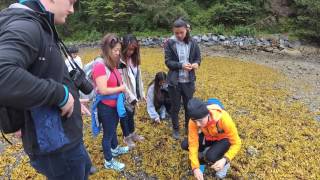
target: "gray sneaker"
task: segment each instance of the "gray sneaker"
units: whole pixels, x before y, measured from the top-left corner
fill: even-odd
[[[130,149],[132,149],[136,146],[134,142],[131,137],[132,136],[128,136],[124,138],[123,141]]]
[[[173,135],[172,135],[175,140],[179,140],[180,137],[179,130],[173,130]]]
[[[215,174],[217,179],[224,179],[226,177],[228,169],[230,168],[230,163],[227,163],[222,170],[216,172],[216,174]]]
[[[136,142],[140,142],[145,140],[146,139],[142,136],[135,133],[132,133],[130,136],[132,140],[132,141]]]

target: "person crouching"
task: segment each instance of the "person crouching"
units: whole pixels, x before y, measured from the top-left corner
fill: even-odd
[[[189,150],[189,157],[194,175],[198,180],[203,180],[203,173],[200,169],[199,152],[204,155],[204,161],[212,167],[216,172],[216,177],[221,179],[225,177],[230,166],[230,162],[236,155],[239,151],[241,146],[241,141],[235,124],[229,114],[217,104],[208,105],[199,99],[193,98],[188,103],[188,109],[191,121],[189,121],[188,128],[188,138],[183,141],[181,145],[182,149]],[[199,128],[201,132],[199,135]]]

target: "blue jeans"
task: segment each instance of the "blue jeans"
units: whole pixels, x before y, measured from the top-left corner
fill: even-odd
[[[54,153],[54,154],[34,156],[30,157],[30,162],[33,167],[40,173],[46,176],[50,180],[87,180],[89,175],[91,166],[92,166],[90,158],[84,146],[83,141],[71,149],[64,152]]]
[[[107,161],[110,161],[112,158],[111,148],[114,149],[118,146],[117,134],[116,132],[119,121],[119,118],[116,107],[110,107],[102,103],[98,103],[98,118],[103,128],[103,135],[102,144],[104,156]]]
[[[127,111],[127,116],[125,118],[121,118],[120,125],[121,123],[121,127],[124,137],[126,137],[133,133],[135,130],[134,117],[135,113],[135,109],[133,109],[133,112]]]

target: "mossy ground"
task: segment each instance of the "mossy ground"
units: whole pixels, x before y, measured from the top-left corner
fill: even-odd
[[[315,114],[311,113],[301,102],[290,100],[290,92],[278,85],[290,81],[281,74],[269,68],[256,64],[243,62],[227,58],[204,57],[200,68],[197,74],[197,80],[195,96],[204,99],[215,97],[221,99],[237,125],[243,144],[240,152],[233,162],[228,178],[233,179],[320,179],[320,124],[313,119]],[[101,151],[101,134],[97,139],[93,139],[90,130],[89,119],[85,118],[85,143],[94,165],[100,170],[89,179],[123,179],[131,177],[141,178],[145,177],[163,179],[193,179],[189,169],[188,154],[180,149],[180,141],[174,141],[171,137],[170,122],[163,122],[159,125],[151,122],[147,114],[145,106],[143,103],[138,110],[136,120],[137,132],[145,136],[146,140],[138,145],[130,154],[122,156],[120,160],[126,163],[126,173],[119,173],[103,169],[103,155]],[[16,158],[17,151],[21,150],[21,144],[10,146],[0,155],[0,178],[10,169],[11,179],[43,179],[43,176],[39,175],[29,166],[27,157],[23,156],[21,160]],[[161,49],[142,49],[142,66],[145,89],[157,71],[167,71],[164,64],[163,53]],[[87,63],[98,54],[98,50],[87,50],[82,53],[83,60]],[[210,179],[213,172],[208,169],[206,178]],[[121,130],[118,129],[119,139],[121,143]],[[254,153],[247,152],[254,149]],[[183,124],[181,119],[181,128]]]

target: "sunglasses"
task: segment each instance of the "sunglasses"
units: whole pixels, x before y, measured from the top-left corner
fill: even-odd
[[[109,44],[113,47],[118,43],[120,43],[120,39],[116,37],[114,37],[110,38],[110,40],[108,41],[108,45]]]

